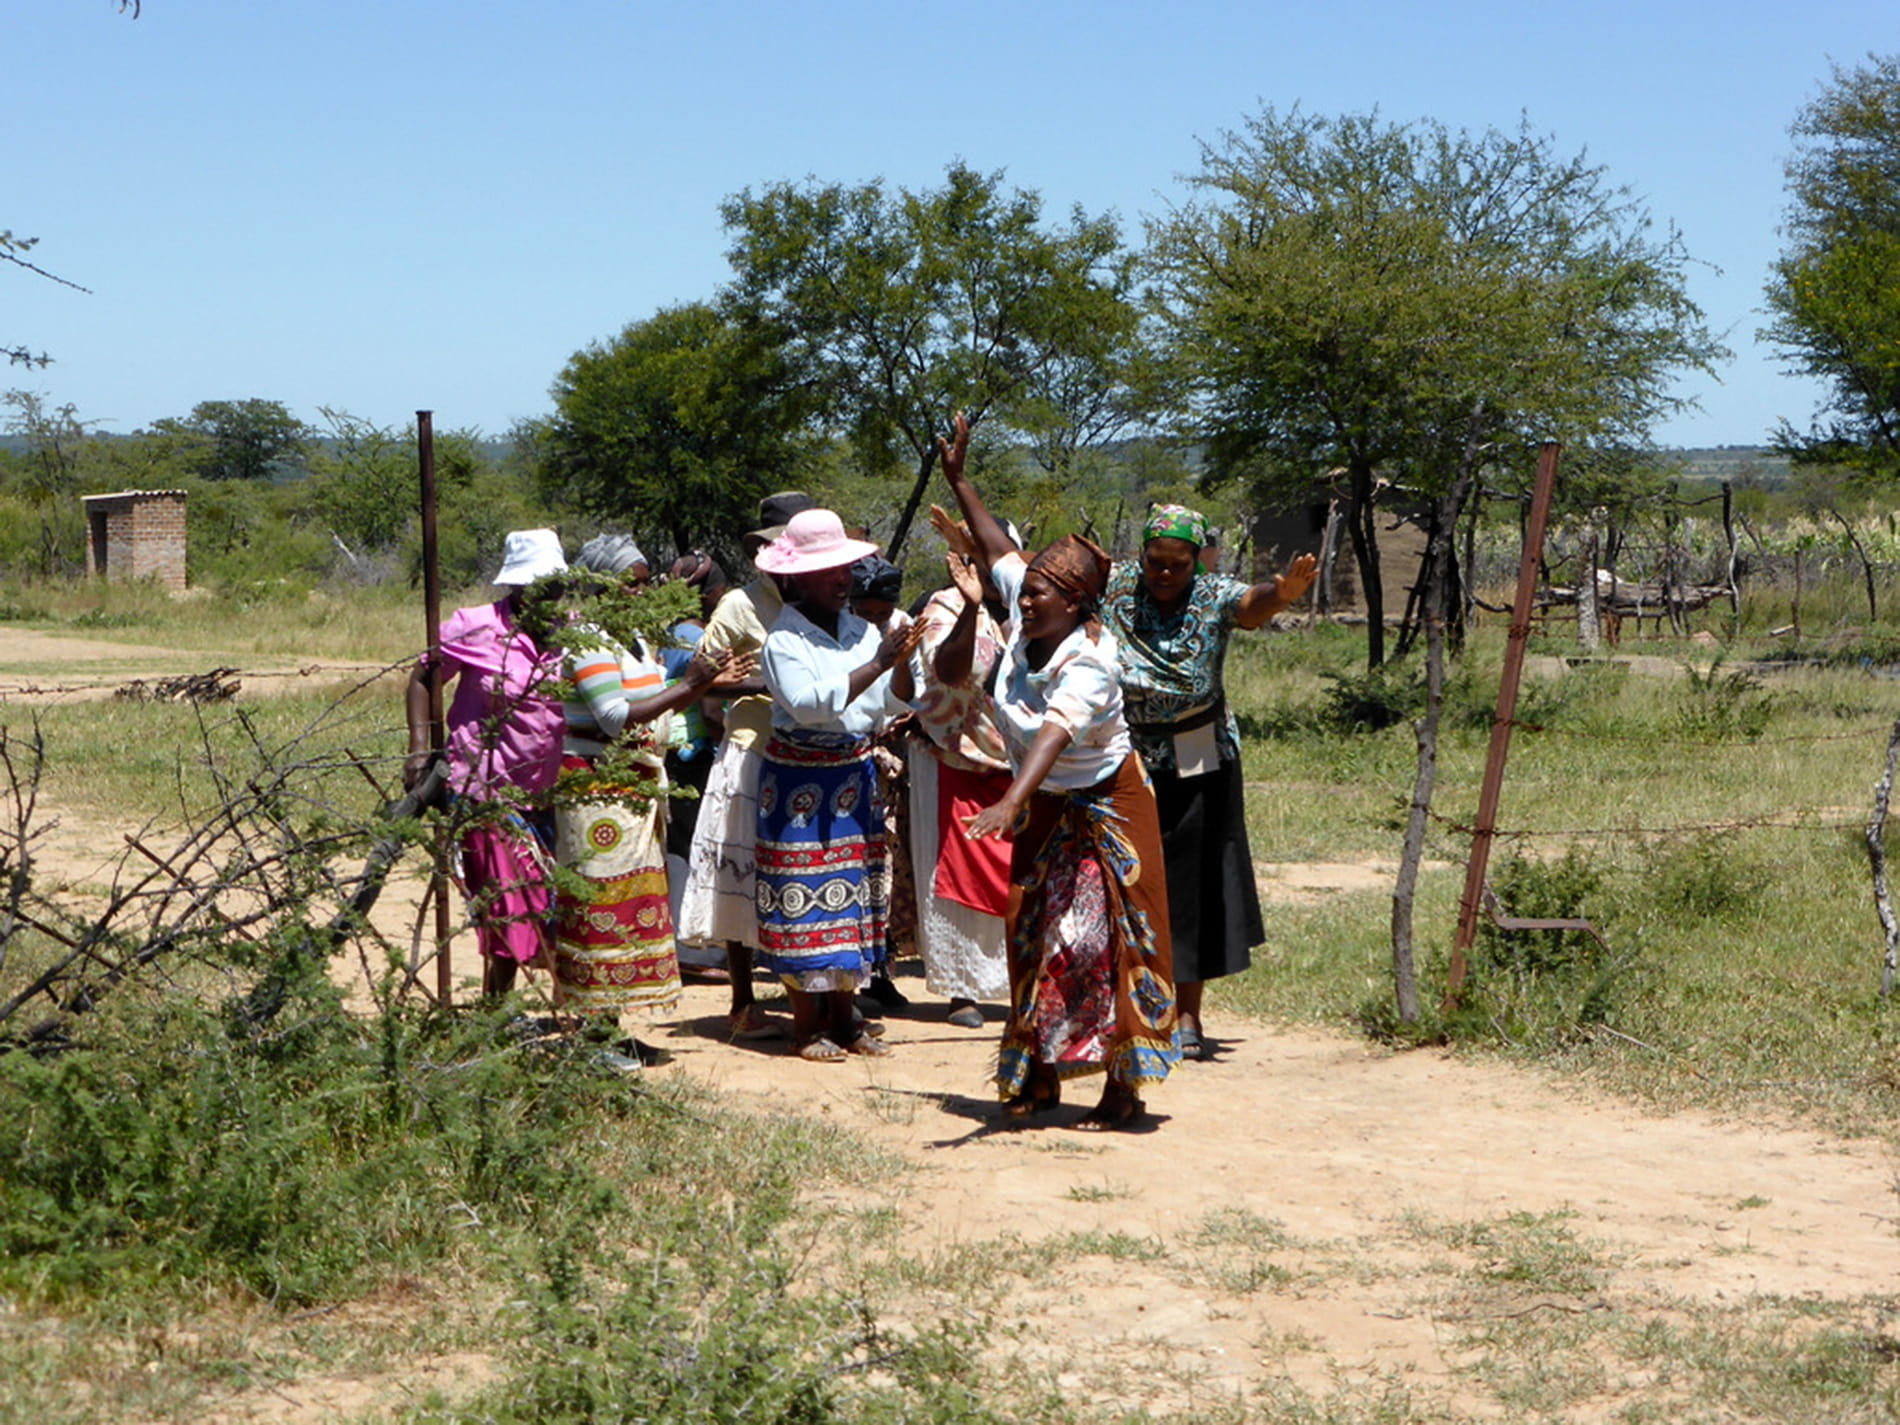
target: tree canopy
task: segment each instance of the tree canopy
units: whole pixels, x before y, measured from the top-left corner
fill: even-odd
[[[900,552],[934,461],[936,440],[961,408],[974,425],[1021,397],[1059,358],[1095,350],[1126,326],[1119,235],[1114,219],[1074,212],[1066,226],[1044,227],[1039,195],[1005,188],[1002,173],[985,174],[953,162],[942,187],[928,191],[889,190],[881,181],[860,185],[780,183],[728,199],[721,212],[734,242],[728,254],[736,275],[730,296],[737,309],[786,337],[790,358],[810,382],[826,425],[849,437],[868,470],[907,454],[918,476],[890,542],[893,559]]]
[[[534,440],[544,491],[600,517],[666,533],[677,549],[721,542],[752,523],[760,496],[793,483],[804,451],[809,396],[767,326],[737,322],[709,303],[674,306],[628,326],[611,342],[594,344],[572,357],[553,386],[557,412]]]
[[[1797,148],[1787,164],[1790,202],[1785,229],[1787,245],[1768,282],[1766,296],[1774,321],[1764,332],[1803,373],[1820,378],[1830,387],[1827,403],[1805,436],[1785,422],[1776,436],[1780,448],[1798,458],[1900,475],[1900,56],[1874,56],[1853,70],[1836,67],[1822,93],[1799,113],[1791,129]]]
[[[197,403],[188,417],[163,419],[153,424],[152,434],[173,438],[187,450],[192,473],[211,480],[263,480],[279,473],[302,473],[312,431],[280,402],[253,398],[241,400],[216,400]]]
[[[1343,472],[1353,544],[1370,606],[1381,596],[1371,506],[1377,482],[1392,481],[1421,499],[1438,497],[1478,454],[1485,463],[1523,469],[1536,442],[1641,442],[1654,419],[1682,404],[1669,391],[1681,368],[1706,368],[1723,353],[1685,292],[1686,255],[1675,232],[1654,233],[1646,211],[1581,156],[1567,157],[1523,123],[1513,132],[1456,133],[1433,121],[1401,126],[1370,115],[1331,118],[1269,109],[1203,150],[1197,200],[1150,227],[1150,251],[1195,434],[1207,441],[1215,475],[1252,471],[1269,499],[1309,498],[1331,472]],[[1378,620],[1371,625],[1371,662],[1383,659]]]

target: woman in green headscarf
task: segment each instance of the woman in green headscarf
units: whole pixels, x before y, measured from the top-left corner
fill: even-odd
[[[1139,561],[1118,561],[1103,606],[1103,619],[1118,640],[1122,692],[1133,740],[1154,785],[1164,847],[1182,1054],[1187,1060],[1212,1057],[1200,1027],[1203,983],[1248,968],[1251,949],[1265,939],[1245,822],[1237,727],[1224,699],[1223,666],[1229,638],[1235,629],[1256,629],[1304,595],[1317,572],[1314,556],[1302,555],[1279,577],[1253,586],[1202,569],[1202,548],[1209,543],[1206,516],[1182,506],[1164,503],[1150,510]]]

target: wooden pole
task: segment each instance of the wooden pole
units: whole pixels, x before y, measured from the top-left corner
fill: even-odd
[[[441,600],[432,411],[418,410],[417,418],[422,544],[427,647],[435,651],[441,622]],[[449,897],[448,847],[439,839],[434,850],[431,889],[434,905],[438,1004],[446,1008],[452,1001],[451,928]],[[429,739],[432,753],[439,758],[447,744],[442,695],[442,675],[435,659],[430,664],[435,670],[429,680]]]
[[[1541,448],[1529,518],[1526,526],[1517,587],[1494,720],[1457,929],[1448,970],[1446,1007],[1455,1006],[1466,976],[1468,951],[1473,946],[1482,899],[1529,632],[1549,510],[1561,449],[1558,442],[1545,442]]]

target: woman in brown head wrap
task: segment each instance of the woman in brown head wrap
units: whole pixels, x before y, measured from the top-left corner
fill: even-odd
[[[1010,966],[1010,1012],[999,1059],[998,1080],[1007,1115],[1020,1118],[1056,1106],[1063,1079],[1101,1072],[1108,1076],[1102,1099],[1077,1126],[1098,1129],[1130,1126],[1143,1116],[1142,1086],[1164,1079],[1178,1058],[1166,896],[1156,809],[1122,715],[1115,642],[1096,617],[1109,575],[1109,557],[1089,540],[1068,535],[1026,564],[963,473],[969,426],[959,414],[954,441],[939,441],[945,476],[1013,617],[993,692],[998,722],[1015,776],[1000,800],[966,822],[967,835],[982,839],[1015,828],[1006,932]]]

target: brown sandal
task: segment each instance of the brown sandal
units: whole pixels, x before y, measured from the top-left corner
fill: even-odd
[[[1033,1075],[1025,1083],[1023,1089],[1004,1102],[1001,1115],[1010,1119],[1024,1119],[1060,1106],[1060,1080]]]

